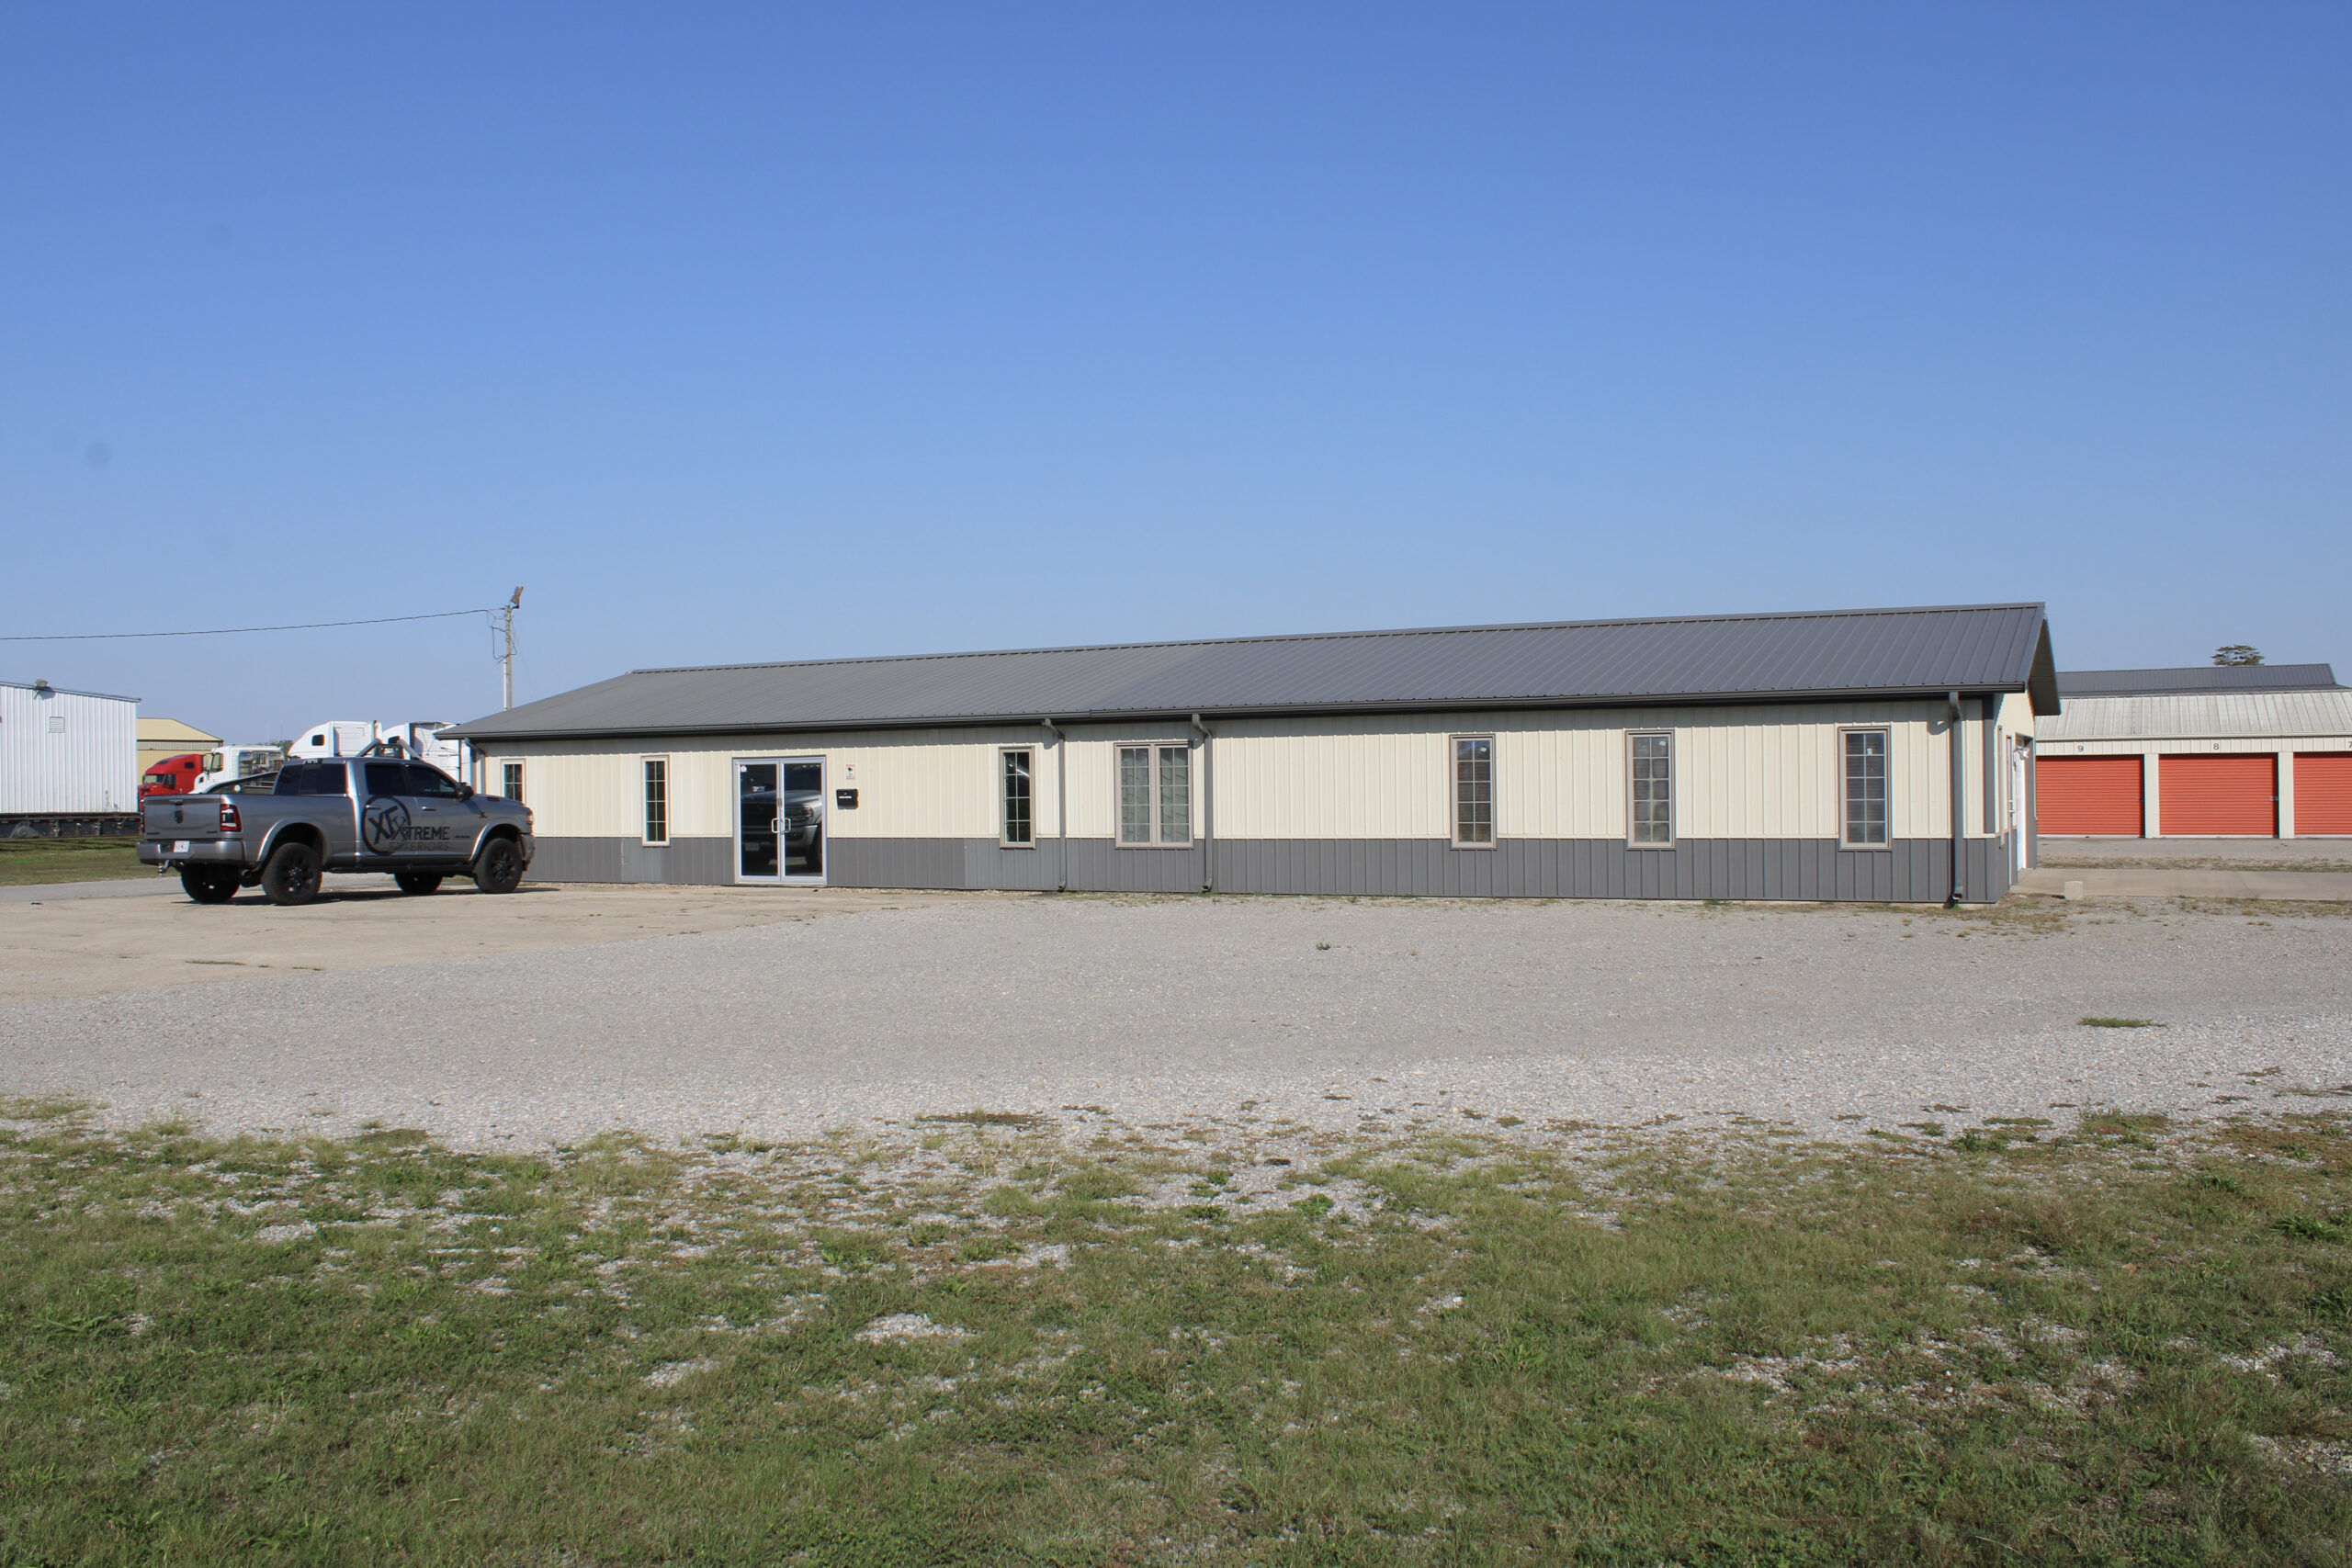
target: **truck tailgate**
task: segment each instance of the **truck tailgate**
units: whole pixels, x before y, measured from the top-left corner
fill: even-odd
[[[220,836],[220,811],[222,797],[210,795],[152,797],[141,806],[142,836],[151,839],[183,840],[193,840],[215,839]]]

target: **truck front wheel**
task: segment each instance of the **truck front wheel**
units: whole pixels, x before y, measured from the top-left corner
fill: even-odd
[[[502,837],[492,840],[483,849],[474,865],[473,879],[479,890],[487,894],[503,894],[512,892],[520,883],[525,868],[520,850],[511,839]]]
[[[314,900],[320,889],[320,861],[315,850],[301,842],[288,842],[279,845],[270,856],[262,874],[261,885],[270,903],[284,906],[303,905]]]
[[[186,866],[180,874],[180,881],[188,897],[196,903],[209,905],[225,904],[232,899],[240,886],[240,873],[234,869],[218,866]]]

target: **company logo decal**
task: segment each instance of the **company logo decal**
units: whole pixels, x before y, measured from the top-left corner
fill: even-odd
[[[397,798],[380,795],[370,798],[362,808],[360,827],[363,845],[370,852],[381,854],[392,852],[409,840],[412,830],[411,817],[405,806]]]
[[[369,798],[361,809],[360,829],[363,847],[370,853],[388,854],[406,846],[452,843],[451,830],[443,825],[415,826],[405,804],[395,796],[379,795]]]

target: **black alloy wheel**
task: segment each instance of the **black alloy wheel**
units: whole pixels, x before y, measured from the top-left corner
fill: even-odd
[[[428,895],[435,892],[445,878],[439,874],[417,872],[395,873],[395,883],[402,892],[413,895]]]
[[[270,903],[284,906],[304,905],[315,899],[320,890],[320,862],[316,851],[299,841],[281,844],[270,856],[262,874],[261,885]]]
[[[189,898],[198,904],[211,905],[225,904],[233,898],[240,886],[240,874],[233,869],[218,866],[186,866],[180,873],[181,885]]]
[[[519,849],[511,839],[501,837],[492,840],[484,848],[475,864],[473,879],[479,890],[487,894],[504,894],[513,891],[520,884],[525,867]]]

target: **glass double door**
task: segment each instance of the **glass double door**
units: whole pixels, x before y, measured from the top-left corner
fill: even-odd
[[[821,882],[824,878],[826,807],[824,767],[822,758],[737,759],[738,803],[735,849],[738,882],[792,881]]]

